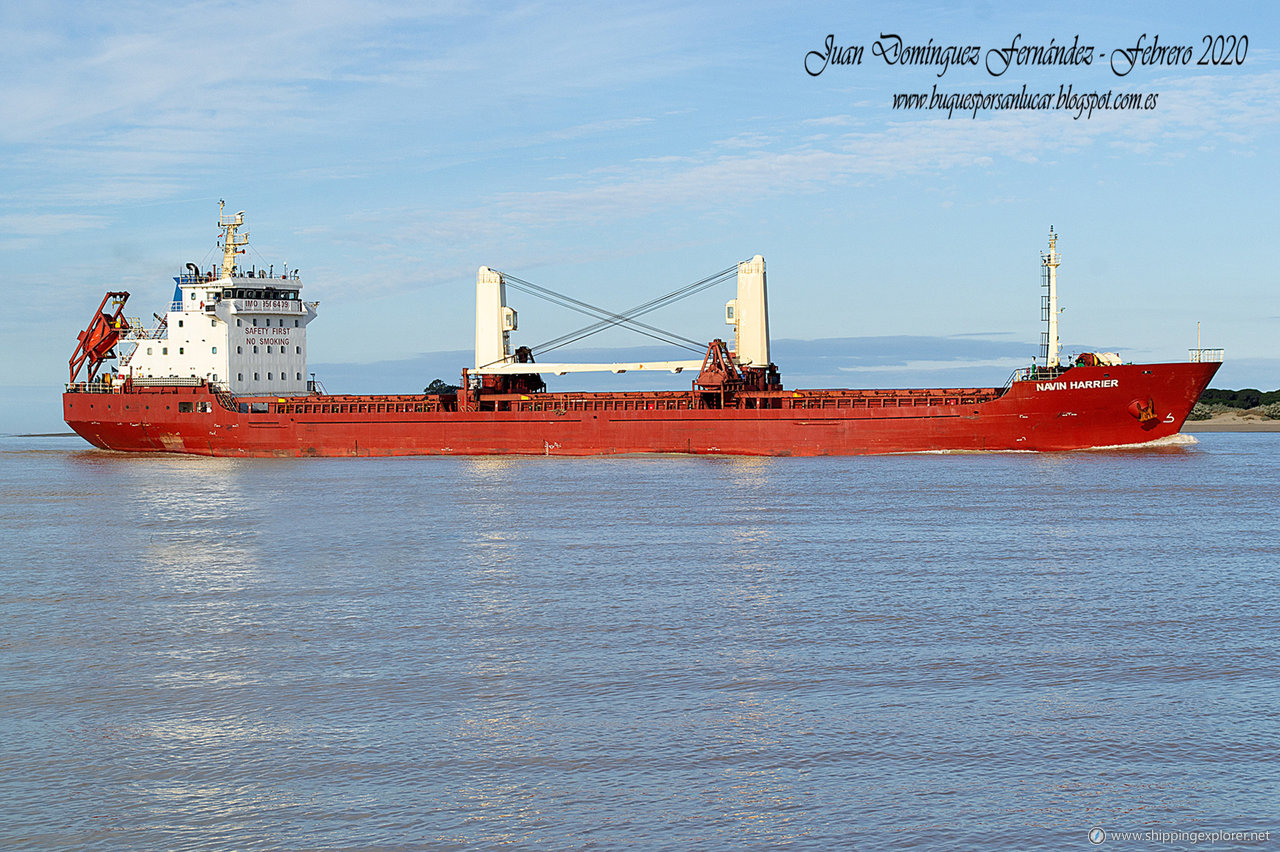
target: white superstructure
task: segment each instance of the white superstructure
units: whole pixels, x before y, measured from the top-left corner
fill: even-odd
[[[243,270],[235,264],[235,255],[242,253],[249,235],[237,233],[243,222],[243,212],[229,219],[220,215],[224,254],[220,274],[205,272],[188,263],[188,272],[175,277],[176,288],[168,313],[148,332],[136,320],[126,340],[136,341],[136,348],[121,361],[121,373],[139,383],[181,380],[203,380],[237,395],[266,395],[285,396],[307,394],[306,326],[316,315],[318,302],[303,302],[300,292],[302,285],[295,269],[276,276],[273,270]]]

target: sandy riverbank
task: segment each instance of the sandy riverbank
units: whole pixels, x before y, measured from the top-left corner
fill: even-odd
[[[1219,414],[1207,420],[1194,421],[1188,420],[1180,430],[1188,433],[1201,432],[1280,432],[1280,420],[1267,419],[1261,415],[1247,411],[1234,411]]]

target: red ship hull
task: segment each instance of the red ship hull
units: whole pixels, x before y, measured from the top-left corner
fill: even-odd
[[[668,453],[803,456],[942,451],[1059,451],[1150,443],[1177,433],[1220,363],[1072,367],[1051,379],[1014,381],[1007,389],[757,391],[738,394],[726,408],[696,392],[578,393],[505,394],[458,405],[453,396],[393,396],[219,397],[206,386],[107,388],[78,384],[64,394],[64,420],[96,447],[120,451],[189,453],[216,456],[353,456],[538,454],[582,456],[629,453]]]

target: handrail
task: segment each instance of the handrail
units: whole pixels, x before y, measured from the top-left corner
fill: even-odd
[[[1071,366],[1065,366],[1053,368],[1035,365],[1028,367],[1015,369],[1004,385],[1004,391],[1010,389],[1015,382],[1045,380],[1053,379],[1065,373]]]
[[[65,392],[74,393],[96,393],[100,394],[115,393],[122,393],[124,390],[124,383],[122,380],[120,383],[108,384],[101,382],[75,382],[65,384]]]

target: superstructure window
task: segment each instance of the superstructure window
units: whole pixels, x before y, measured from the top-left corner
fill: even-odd
[[[181,320],[178,320],[178,327],[183,327],[183,320],[179,319]]]
[[[301,350],[300,351],[300,346],[296,346],[295,349],[295,354],[300,354]]]
[[[253,353],[256,354],[258,353],[258,347],[256,344],[253,348]]]
[[[213,347],[212,348],[212,354],[217,354],[217,347],[215,346]]]
[[[259,373],[255,372],[254,375],[254,381],[259,381],[260,376]]]

